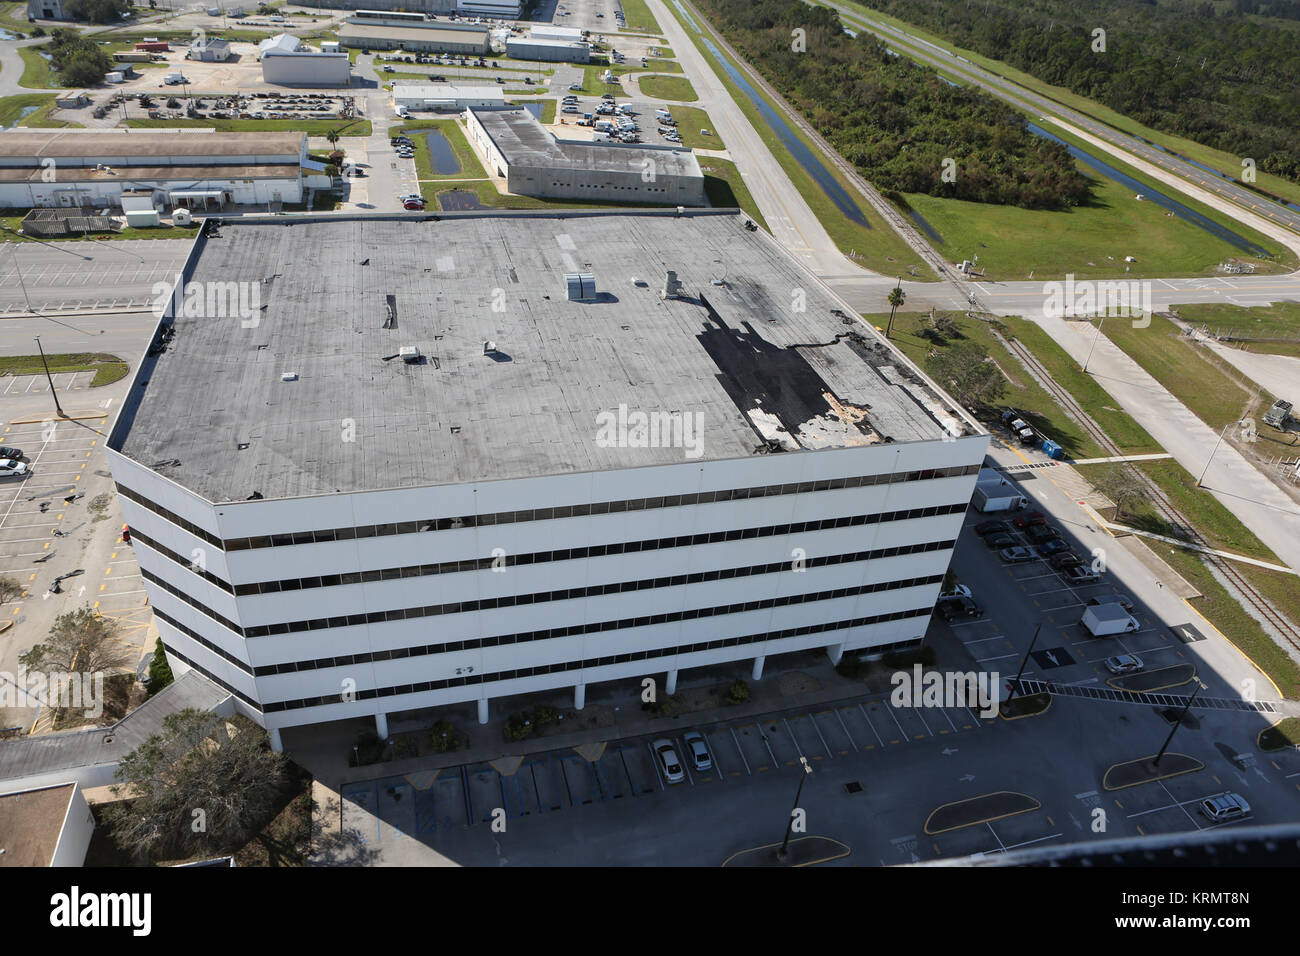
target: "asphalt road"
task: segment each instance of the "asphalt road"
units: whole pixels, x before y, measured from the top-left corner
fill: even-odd
[[[1017,105],[1056,116],[1123,150],[1134,154],[1192,184],[1224,197],[1240,207],[1295,232],[1300,232],[1300,213],[1268,200],[1233,182],[1207,172],[1135,137],[1121,132],[1086,115],[1029,90],[911,34],[868,17],[859,10],[828,2],[819,4],[836,10],[844,22],[854,27],[868,30],[882,39],[909,45],[900,51],[915,59],[960,75],[976,86]]]

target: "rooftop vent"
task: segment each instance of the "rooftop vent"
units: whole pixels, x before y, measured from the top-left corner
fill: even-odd
[[[675,271],[669,270],[666,274],[665,284],[661,294],[662,299],[676,298],[680,295],[684,285],[677,279],[677,275]]]
[[[298,380],[298,372],[283,372],[280,379],[284,382],[290,382]]]
[[[597,295],[594,274],[588,273],[571,273],[564,276],[568,301],[590,301],[595,300]]]
[[[484,341],[483,346],[483,353],[486,355],[495,353],[497,350],[497,346],[495,342],[491,341]]]
[[[397,317],[396,296],[389,293],[386,297],[386,318],[382,328],[387,329],[396,329],[397,325]]]
[[[422,356],[419,348],[415,346],[404,346],[399,349],[399,355],[406,364],[418,364]]]

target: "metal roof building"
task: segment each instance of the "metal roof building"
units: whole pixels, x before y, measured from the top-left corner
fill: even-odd
[[[346,48],[398,49],[410,51],[441,52],[480,55],[489,52],[490,36],[486,26],[475,29],[459,29],[451,26],[435,25],[426,26],[377,24],[368,22],[347,22],[339,26],[339,42]]]
[[[452,111],[459,112],[472,108],[489,110],[506,108],[505,95],[501,86],[461,86],[450,84],[426,84],[397,82],[393,87],[393,101],[395,106],[404,106],[412,110]]]
[[[506,39],[506,51],[508,56],[519,59],[553,62],[586,63],[590,61],[590,44],[580,40],[568,40],[533,37],[516,37],[512,36]]]

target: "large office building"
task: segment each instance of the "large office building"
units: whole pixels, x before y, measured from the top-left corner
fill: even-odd
[[[475,703],[484,721],[495,698],[568,688],[580,709],[588,685],[660,676],[671,694],[682,669],[738,663],[757,681],[769,657],[822,650],[829,659],[915,646],[924,638],[989,438],[903,355],[737,211],[571,211],[224,220],[219,237],[199,236],[183,277],[186,288],[225,289],[225,308],[165,310],[166,349],[143,356],[106,446],[162,644],[177,675],[194,668],[229,691],[279,748],[283,728],[365,717],[386,737],[390,713]],[[260,289],[260,301],[232,309],[243,287]]]
[[[0,132],[0,204],[10,208],[49,206],[120,207],[123,193],[151,192],[157,206],[224,207],[233,205],[302,202],[305,187],[330,185],[327,177],[315,176],[308,163],[307,136],[300,132],[213,132],[194,130],[13,130]]]
[[[676,147],[557,139],[526,109],[487,111],[468,110],[466,127],[469,140],[482,155],[491,173],[506,179],[509,193],[545,198],[694,206],[707,205],[702,172],[692,151]]]

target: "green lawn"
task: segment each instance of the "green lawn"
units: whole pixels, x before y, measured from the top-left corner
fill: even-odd
[[[1247,338],[1240,343],[1251,351],[1300,356],[1300,303],[1280,302],[1270,306],[1246,307],[1223,304],[1191,304],[1174,306],[1174,312],[1187,323],[1207,326],[1212,334],[1224,336],[1242,336]]]
[[[0,27],[11,32],[26,35],[35,26],[27,22],[27,3],[2,3],[0,7]]]
[[[673,105],[670,111],[677,124],[678,131],[681,136],[683,146],[694,149],[709,149],[720,150],[725,148],[720,136],[715,131],[711,120],[705,110],[695,107]],[[701,129],[709,129],[710,135],[701,134]],[[645,126],[651,126],[648,119]]]
[[[580,94],[597,96],[610,93],[617,97],[628,95],[619,82],[607,83],[600,79],[607,68],[594,65],[585,65],[583,69],[583,86]],[[617,81],[618,72],[613,71]]]
[[[658,75],[649,75],[639,78],[639,87],[642,94],[651,98],[683,102],[694,102],[699,98],[689,80],[681,77]]]
[[[51,373],[68,373],[94,370],[96,374],[92,380],[91,387],[110,384],[119,380],[126,375],[129,370],[126,362],[115,355],[100,353],[66,353],[62,354],[46,354],[45,360]],[[40,354],[24,356],[0,357],[0,373],[18,376],[45,374]]]
[[[1091,173],[1080,163],[1078,167],[1093,179],[1091,203],[1065,211],[1033,210],[934,197],[923,194],[905,194],[906,201],[930,226],[942,241],[932,243],[952,262],[976,257],[989,278],[997,280],[1050,279],[1072,273],[1078,277],[1122,277],[1136,279],[1158,276],[1188,276],[1212,274],[1216,266],[1230,258],[1246,258],[1236,248],[1185,220],[1170,215],[1154,202],[1136,200],[1130,188]],[[1261,273],[1294,270],[1295,255],[1287,251],[1275,262],[1251,258]],[[1282,246],[1238,225],[1234,230],[1267,249],[1283,252]],[[1214,218],[1211,210],[1187,199],[1184,204]],[[1115,160],[1107,162],[1141,180],[1142,176]],[[1125,255],[1137,258],[1125,274]]]
[[[9,127],[21,121],[22,125],[31,127],[46,126],[61,126],[66,125],[48,120],[48,113],[54,106],[55,97],[59,94],[49,93],[27,93],[0,98],[0,126]],[[35,111],[23,116],[23,110],[32,107],[36,107]]]
[[[485,179],[488,175],[468,142],[458,121],[454,119],[409,122],[390,130],[390,135],[409,134],[432,130],[440,131],[448,141],[461,165],[460,171],[449,174],[438,174],[434,172],[426,142],[422,136],[411,135],[415,148],[415,162],[418,180],[473,179]]]
[[[644,0],[622,0],[621,4],[626,22],[626,29],[630,32],[636,32],[662,34],[660,26]]]
[[[1133,328],[1131,322],[1125,319],[1111,320],[1103,324],[1103,333],[1123,350],[1176,397],[1211,427],[1220,428],[1247,415],[1259,414],[1274,400],[1265,394],[1253,395],[1253,390],[1243,386],[1236,377],[1225,372],[1222,365],[1213,360],[1207,350],[1190,342],[1175,323],[1159,315],[1154,315],[1149,328]]]
[[[162,119],[132,118],[127,121],[128,126],[142,128],[180,128],[189,127],[212,128],[218,131],[283,130],[304,132],[310,136],[324,136],[331,130],[337,130],[342,137],[365,137],[371,135],[372,128],[370,120],[308,119],[293,120],[191,119]]]
[[[554,124],[557,111],[557,102],[553,99],[522,99],[513,101],[513,105],[520,106],[531,103],[540,103],[542,106],[542,113],[541,122],[544,124]]]
[[[927,368],[927,355],[967,341],[974,342],[987,352],[1002,372],[1008,384],[1000,403],[1020,410],[1027,421],[1043,434],[1059,443],[1071,458],[1101,457],[1104,452],[1080,425],[1066,415],[1056,402],[1032,377],[996,337],[994,324],[967,317],[962,313],[951,313],[960,331],[960,337],[936,343],[920,335],[924,313],[899,311],[895,318],[890,340],[920,367]],[[887,327],[888,313],[864,315],[866,319],[882,331]],[[1003,432],[994,415],[984,412],[986,425],[996,434]]]
[[[1045,332],[1036,323],[1017,317],[1006,317],[1001,320],[1006,327],[1006,334],[1028,349],[1046,369],[1052,380],[1075,396],[1079,403],[1125,454],[1146,454],[1164,450],[1138,423],[1122,410],[1092,376],[1082,372],[1080,365]]]
[[[710,67],[766,145],[837,247],[846,255],[865,267],[889,274],[910,274],[916,281],[938,281],[938,277],[889,225],[876,215],[837,169],[833,168],[820,149],[796,128],[794,133],[856,202],[871,227],[865,227],[848,220],[814,179],[801,167],[745,94],[736,86],[719,66]],[[672,6],[669,10],[677,19],[702,55],[712,63],[712,57],[697,35]],[[768,106],[779,113],[783,112],[767,98]]]
[[[732,161],[711,157],[699,157],[699,164],[705,176],[705,190],[710,203],[716,207],[740,207],[756,224],[771,232],[757,207],[736,166]]]
[[[27,88],[54,88],[58,86],[54,78],[54,73],[50,62],[39,54],[36,47],[23,47],[18,49],[19,55],[25,64],[24,71],[20,80],[20,85]]]
[[[1152,129],[1095,101],[1042,81],[1007,64],[955,46],[943,39],[895,18],[872,10],[870,17],[906,30],[915,36],[929,41],[948,51],[957,53],[973,63],[1033,91],[1129,134],[1138,136],[1232,176],[1240,176],[1242,172],[1241,158],[1181,137]],[[1295,203],[1300,203],[1300,185],[1267,173],[1259,172],[1254,186]],[[908,46],[890,38],[890,47],[906,52]],[[960,79],[955,73],[951,78]]]
[[[1277,724],[1261,732],[1258,738],[1258,744],[1264,751],[1271,751],[1300,746],[1300,718],[1290,717],[1283,719]]]

